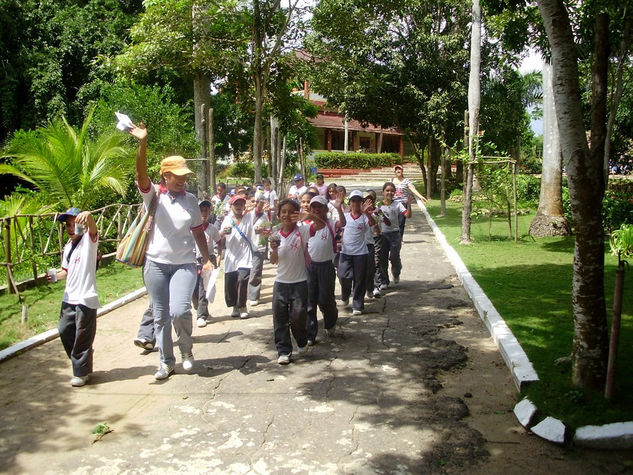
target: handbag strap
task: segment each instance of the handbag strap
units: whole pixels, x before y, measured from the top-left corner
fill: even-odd
[[[240,235],[246,242],[249,246],[249,248],[252,254],[255,254],[252,243],[235,222],[232,218],[231,220],[232,226],[237,230]]]

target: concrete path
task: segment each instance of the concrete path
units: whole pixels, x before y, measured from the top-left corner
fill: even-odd
[[[250,320],[230,319],[221,294],[212,307],[213,323],[203,329],[194,328],[195,374],[184,374],[179,362],[174,376],[160,383],[153,379],[158,353],[143,354],[131,344],[141,315],[147,303],[145,297],[99,319],[95,350],[95,371],[90,385],[79,389],[70,387],[70,365],[57,339],[0,365],[0,428],[0,471],[11,473],[544,473],[616,472],[626,466],[610,454],[568,453],[525,432],[510,413],[517,397],[507,369],[419,211],[409,222],[403,252],[404,268],[401,283],[383,298],[367,303],[367,314],[357,317],[342,309],[338,334],[329,340],[320,335],[319,343],[289,366],[277,366],[273,343],[270,298],[274,267],[266,266],[262,303],[253,309]],[[113,430],[96,443],[91,430],[104,421]]]

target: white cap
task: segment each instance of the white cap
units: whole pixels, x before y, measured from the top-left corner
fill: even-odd
[[[327,206],[328,203],[326,198],[325,197],[321,195],[316,195],[318,196],[314,196],[310,201],[310,205],[314,204],[312,203],[317,203],[323,205],[323,206]]]
[[[362,201],[363,195],[363,193],[359,190],[355,190],[351,192],[349,196],[349,199],[356,197],[360,198]]]

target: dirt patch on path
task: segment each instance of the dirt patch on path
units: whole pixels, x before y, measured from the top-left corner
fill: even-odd
[[[69,364],[58,340],[49,343],[0,365],[0,395],[2,399],[0,451],[4,471],[15,473],[119,473],[123,472],[234,473],[616,473],[628,468],[626,455],[563,450],[524,432],[511,412],[517,397],[507,369],[426,224],[419,215],[410,221],[403,254],[404,268],[401,283],[383,298],[367,303],[367,313],[357,318],[341,310],[339,332],[334,338],[321,340],[309,353],[285,368],[276,365],[270,311],[270,284],[275,270],[265,268],[265,292],[249,320],[231,319],[220,300],[212,305],[213,323],[202,329],[194,329],[195,372],[187,376],[178,365],[174,376],[159,384],[152,377],[157,361],[157,354],[141,355],[131,342],[147,300],[143,299],[99,319],[93,383],[79,390],[69,387]],[[94,445],[92,431],[99,422],[106,422],[114,430]]]

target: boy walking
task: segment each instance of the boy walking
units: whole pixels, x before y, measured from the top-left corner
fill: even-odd
[[[73,373],[71,385],[75,387],[85,386],[93,369],[93,344],[96,332],[97,308],[100,306],[96,289],[96,269],[98,238],[96,223],[90,213],[76,208],[71,208],[58,216],[57,220],[64,223],[66,231],[70,239],[63,249],[62,270],[57,272],[57,280],[66,279],[66,285],[61,307],[58,329],[63,346],[72,363]]]

